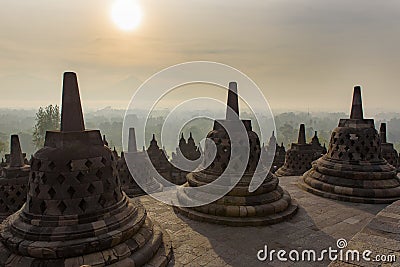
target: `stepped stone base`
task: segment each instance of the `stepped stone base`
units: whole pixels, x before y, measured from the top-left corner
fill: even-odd
[[[143,223],[138,223],[138,228],[131,238],[123,242],[118,244],[118,240],[111,240],[110,248],[100,251],[76,257],[63,257],[59,255],[57,248],[51,247],[46,247],[46,242],[36,241],[21,241],[19,244],[17,239],[14,248],[6,248],[0,241],[0,266],[10,267],[14,266],[29,267],[37,266],[52,267],[69,267],[85,265],[93,266],[142,266],[146,265],[151,266],[166,266],[172,256],[172,245],[169,235],[160,228],[158,224],[152,222],[150,218],[146,216],[145,210],[142,205],[135,202],[138,207],[138,216],[145,219]],[[19,214],[17,213],[7,218],[0,227],[0,232],[6,232],[8,227],[7,221]],[[33,257],[20,255],[16,252],[22,249],[21,245],[26,245],[27,254]],[[124,233],[122,231],[119,238],[123,238]],[[118,245],[111,246],[114,241]],[[16,239],[11,234],[9,238]],[[44,257],[44,254],[54,256]],[[39,256],[34,258],[35,253]],[[91,245],[96,246],[96,243]]]
[[[375,204],[380,204],[391,203],[400,199],[400,186],[395,187],[381,188],[369,188],[353,187],[345,186],[346,182],[346,179],[320,174],[314,169],[312,169],[303,175],[305,176],[300,177],[298,181],[298,186],[302,189],[306,191],[322,197],[343,201],[351,202]],[[390,180],[369,180],[364,181],[359,178],[358,182],[363,183],[367,183],[384,184],[384,181],[387,181],[387,184],[391,184]],[[335,180],[337,181],[342,180],[341,184],[335,184],[324,182],[327,181],[331,182]],[[357,183],[358,180],[348,179],[348,183]],[[315,179],[314,177],[319,177],[319,179]]]
[[[209,204],[202,206],[190,208],[174,207],[175,211],[190,218],[195,220],[219,224],[223,224],[231,226],[255,226],[275,224],[290,218],[297,212],[298,206],[296,201],[292,200],[288,192],[284,190],[278,185],[279,181],[276,176],[270,175],[267,179],[257,190],[252,193],[248,192],[248,184],[245,180],[250,178],[246,177],[228,193],[221,198]],[[188,197],[185,193],[185,187],[201,186],[206,183],[197,180],[201,174],[195,174],[192,173],[188,175],[188,181],[178,193],[178,199],[183,200]],[[204,192],[196,197],[201,197],[211,193]]]

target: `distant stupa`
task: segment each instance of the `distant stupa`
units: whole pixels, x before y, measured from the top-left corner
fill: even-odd
[[[146,209],[139,203],[131,200],[122,192],[113,152],[104,144],[99,130],[85,130],[76,74],[68,71],[64,75],[62,102],[61,131],[46,131],[45,146],[33,155],[26,203],[23,208],[4,221],[0,229],[0,262],[8,266],[30,267],[35,266],[141,266],[145,264],[152,266],[165,266],[171,257],[171,243],[167,234],[146,215]]]
[[[298,137],[298,143],[291,143],[291,148],[286,152],[285,161],[284,165],[274,173],[278,176],[296,176],[301,175],[311,168],[312,161],[316,159],[316,155],[315,150],[312,144],[306,143],[305,126],[304,124],[300,124],[299,132]]]
[[[2,170],[0,177],[0,222],[4,220],[7,217],[20,209],[26,201],[29,174],[30,170],[30,166],[25,163],[24,157],[22,152],[18,135],[11,135],[10,147],[9,162]]]
[[[299,186],[309,192],[328,198],[352,202],[373,203],[389,203],[394,201],[400,199],[400,181],[396,174],[396,168],[391,165],[382,157],[381,144],[381,140],[375,128],[374,119],[363,119],[363,112],[361,94],[361,87],[355,86],[350,119],[341,119],[337,128],[334,129],[331,136],[328,152],[318,160],[314,162],[311,170],[304,174],[299,181]]]
[[[399,157],[398,153],[394,147],[395,146],[391,143],[387,142],[387,138],[386,123],[381,123],[380,127],[380,131],[379,135],[381,139],[381,144],[382,156],[386,161],[397,169],[399,168]]]
[[[296,202],[292,200],[288,192],[284,190],[278,185],[279,181],[277,177],[264,168],[259,172],[255,173],[260,158],[261,150],[260,141],[257,134],[252,131],[251,120],[239,120],[239,111],[237,89],[237,84],[232,81],[229,85],[226,119],[214,121],[213,130],[208,133],[207,138],[213,141],[217,149],[216,156],[208,167],[201,171],[189,173],[187,177],[188,182],[183,186],[188,187],[197,187],[215,181],[226,169],[231,160],[234,165],[239,161],[247,160],[246,170],[235,187],[223,197],[209,204],[191,208],[175,207],[176,211],[190,218],[195,220],[218,224],[224,224],[232,226],[254,226],[278,223],[292,217],[297,212],[297,206]],[[249,143],[250,147],[249,159],[230,158],[232,149],[231,140],[226,129],[221,125],[225,124],[232,125],[234,134],[242,124],[245,128],[248,134],[244,137],[237,137],[241,140],[235,140],[239,146],[244,147],[242,144]],[[260,187],[255,192],[249,193],[249,185],[251,180],[254,175],[258,175],[264,179]],[[188,198],[184,189],[178,192],[178,199],[183,200]],[[234,170],[229,170],[229,176],[233,178],[239,176]],[[204,149],[204,154],[208,155],[210,147],[206,145]],[[201,164],[208,164],[205,161]]]
[[[151,176],[150,166],[151,162],[146,158],[145,151],[138,151],[137,148],[136,139],[135,128],[129,128],[128,143],[128,151],[122,152],[120,158],[118,159],[117,166],[118,171],[121,182],[121,186],[124,192],[130,197],[136,197],[147,193],[136,183],[135,177],[146,184],[146,186],[150,191],[149,193],[162,191],[163,185],[159,183],[153,179],[149,179]],[[128,168],[127,161],[128,159],[129,161],[130,168]]]
[[[182,168],[178,168],[173,166],[171,174],[175,184],[181,185],[187,182],[186,175],[190,172],[195,170],[199,166],[201,154],[200,149],[196,145],[191,133],[190,131],[189,137],[187,143],[182,132],[179,142],[179,147],[175,149],[177,151],[172,153],[172,158],[171,163]]]

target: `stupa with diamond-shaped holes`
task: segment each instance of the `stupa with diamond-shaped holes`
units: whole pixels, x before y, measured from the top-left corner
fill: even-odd
[[[103,142],[99,130],[85,130],[77,80],[75,73],[69,72],[64,73],[61,122],[61,131],[47,131],[44,147],[35,153],[32,160],[27,201],[23,208],[9,217],[2,224],[0,230],[0,262],[6,266],[79,266],[83,265],[94,266],[140,266],[147,264],[154,266],[165,266],[171,257],[171,245],[168,235],[146,215],[146,211],[142,205],[129,199],[122,191],[113,153]]]
[[[134,177],[146,182],[146,186],[150,191],[149,193],[162,191],[163,185],[159,183],[154,179],[146,179],[147,177],[151,177],[151,163],[149,159],[148,160],[145,154],[145,151],[137,151],[135,128],[129,128],[128,141],[128,150],[121,153],[121,157],[118,159],[117,166],[121,183],[122,188],[125,193],[130,197],[134,197],[146,194],[146,193],[137,183]],[[129,169],[126,160],[130,160],[130,167]]]
[[[399,157],[398,153],[394,147],[393,143],[391,143],[387,142],[387,138],[386,123],[382,123],[381,122],[379,136],[380,134],[381,144],[382,156],[387,162],[393,166],[398,169],[399,165]]]
[[[10,215],[19,210],[24,204],[26,200],[28,183],[29,174],[30,170],[30,166],[25,163],[24,156],[22,152],[21,153],[21,148],[18,135],[11,135],[10,147],[9,162],[2,170],[0,177],[0,222]]]
[[[279,187],[279,179],[265,168],[255,173],[260,158],[261,150],[259,137],[252,129],[251,120],[239,120],[239,111],[237,91],[237,84],[232,81],[229,85],[226,120],[215,120],[212,132],[208,133],[207,137],[213,141],[217,150],[216,155],[211,164],[202,171],[189,173],[187,177],[188,182],[183,186],[188,187],[197,187],[215,181],[225,171],[230,160],[231,141],[226,130],[222,125],[226,124],[235,125],[243,124],[247,132],[247,137],[239,137],[240,141],[236,141],[241,147],[243,142],[242,138],[247,138],[250,146],[249,157],[247,163],[246,170],[234,188],[221,198],[209,204],[191,208],[175,207],[176,211],[192,219],[202,221],[218,224],[224,224],[232,226],[252,226],[272,224],[280,222],[290,218],[297,212],[297,206],[296,202],[292,200],[288,192]],[[249,192],[249,185],[253,175],[260,175],[264,180],[259,188],[253,192]],[[183,199],[188,198],[184,190],[178,190],[178,199]],[[228,175],[232,177],[238,175],[233,169]],[[206,144],[204,154],[208,153],[209,146]]]
[[[278,176],[296,176],[301,175],[311,168],[312,161],[316,159],[315,151],[313,145],[306,143],[305,126],[304,124],[301,124],[299,129],[298,142],[291,144],[291,148],[287,150],[285,157],[285,162],[283,166],[278,169],[275,173]]]
[[[364,119],[363,114],[361,94],[361,87],[355,86],[350,119],[341,119],[337,128],[334,129],[331,136],[328,152],[314,163],[312,168],[299,179],[299,186],[309,192],[328,198],[352,202],[371,203],[389,203],[394,201],[400,199],[400,181],[396,174],[396,168],[391,165],[382,157],[381,144],[381,140],[375,128],[374,119]]]
[[[171,174],[172,178],[175,182],[175,184],[181,185],[187,182],[186,176],[189,172],[193,171],[197,168],[200,163],[200,159],[201,155],[200,149],[196,145],[191,132],[190,132],[187,143],[182,132],[179,142],[179,147],[175,149],[177,151],[172,153],[172,158],[171,162],[172,166]]]

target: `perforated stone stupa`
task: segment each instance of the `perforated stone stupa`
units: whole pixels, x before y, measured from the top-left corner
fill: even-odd
[[[305,126],[304,124],[301,124],[299,129],[298,142],[291,144],[291,148],[286,152],[284,165],[274,173],[278,176],[296,176],[301,175],[311,168],[312,161],[316,159],[315,151],[313,145],[306,143]]]
[[[329,198],[346,201],[368,203],[389,203],[400,198],[400,181],[396,174],[396,169],[385,160],[383,159],[381,149],[381,140],[375,128],[373,119],[363,119],[363,113],[361,95],[361,87],[355,86],[350,119],[341,119],[337,128],[333,129],[327,154],[322,157],[313,163],[313,167],[299,180],[300,187],[314,194]]]
[[[226,124],[235,125],[243,124],[247,132],[246,138],[250,145],[250,152],[245,173],[241,176],[239,181],[234,188],[221,198],[209,204],[192,208],[175,208],[176,211],[192,219],[202,221],[218,224],[224,224],[232,226],[251,226],[271,224],[280,222],[293,216],[297,210],[297,205],[291,198],[289,194],[278,185],[279,181],[277,177],[269,172],[265,167],[261,172],[255,173],[256,168],[259,161],[261,149],[258,135],[252,131],[251,120],[239,120],[239,111],[237,91],[237,84],[232,81],[229,85],[226,120],[215,120],[213,130],[208,133],[207,137],[213,141],[216,147],[217,153],[210,166],[199,172],[192,172],[187,175],[188,182],[183,186],[188,187],[197,187],[215,181],[225,171],[231,156],[231,140],[226,130],[222,125]],[[261,186],[254,192],[249,193],[249,185],[253,175],[260,175],[264,180]],[[178,199],[183,200],[188,197],[183,190],[178,191]],[[229,176],[232,177],[239,175],[234,171],[229,170]],[[204,154],[208,154],[210,147],[206,143]],[[241,139],[235,143],[241,144],[243,140]]]
[[[382,156],[386,161],[397,169],[398,169],[399,165],[399,157],[398,153],[394,147],[395,146],[391,143],[387,142],[387,138],[386,123],[381,123],[380,127],[380,131],[379,136],[380,134],[381,144]]]
[[[171,174],[172,170],[172,166],[168,159],[168,157],[164,149],[160,148],[155,137],[155,134],[153,134],[152,139],[148,148],[147,151],[148,156],[152,163],[154,167],[161,176],[172,183],[177,184],[181,181],[176,181],[173,179]]]
[[[129,128],[128,141],[128,151],[122,152],[120,158],[118,159],[117,166],[118,171],[121,182],[121,186],[124,192],[130,197],[134,197],[146,194],[146,193],[137,183],[133,177],[150,178],[152,174],[150,169],[151,163],[146,157],[144,151],[138,151],[137,148],[136,137],[134,128]],[[161,191],[163,186],[159,183],[151,179],[146,179],[146,187],[152,192]],[[126,162],[127,158],[130,162],[132,168],[129,168]]]
[[[17,211],[22,207],[26,200],[27,193],[28,181],[30,169],[29,165],[25,164],[24,157],[22,153],[18,135],[11,135],[10,147],[9,162],[2,170],[0,177],[0,222],[10,215]]]
[[[26,204],[22,209],[6,219],[0,227],[0,266],[79,266],[83,265],[94,266],[141,266],[148,263],[154,266],[165,266],[171,257],[171,245],[168,235],[146,215],[146,211],[142,205],[129,199],[122,191],[114,157],[112,151],[104,145],[99,130],[85,130],[77,80],[75,73],[68,72],[64,74],[60,131],[47,131],[44,147],[34,153],[29,180],[29,187]]]
[[[197,147],[193,138],[191,131],[187,141],[187,143],[182,132],[179,142],[179,147],[175,149],[177,151],[172,153],[172,158],[171,163],[173,164],[171,172],[172,178],[175,182],[175,184],[181,185],[186,183],[186,175],[190,172],[195,170],[199,166],[201,153],[199,147]]]
[[[277,142],[274,131],[273,131],[268,143],[267,146],[264,146],[265,154],[264,158],[261,160],[266,163],[272,161],[270,172],[274,173],[281,167],[282,167],[285,161],[286,150],[282,142],[280,146]],[[274,145],[275,147],[275,152],[273,149]]]

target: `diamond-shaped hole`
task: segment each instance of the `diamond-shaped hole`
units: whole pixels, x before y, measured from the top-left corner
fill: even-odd
[[[82,199],[79,204],[79,207],[84,213],[87,208],[87,202],[83,199]]]
[[[84,178],[84,174],[81,172],[80,171],[76,177],[81,183]]]
[[[48,164],[48,166],[50,170],[54,170],[56,168],[56,164],[52,161]]]
[[[93,164],[90,160],[87,160],[85,164],[89,169]]]
[[[75,193],[76,192],[74,188],[70,186],[67,190],[67,192],[70,196],[72,198]]]
[[[56,193],[56,192],[53,188],[52,186],[48,191],[49,196],[50,194],[51,199],[53,199]]]
[[[63,201],[61,201],[57,207],[62,214],[63,214],[67,207]]]
[[[58,182],[61,184],[65,181],[65,177],[61,174],[57,177]]]
[[[95,191],[95,187],[91,184],[90,184],[87,190],[89,193],[93,194]]]
[[[35,189],[36,196],[38,196],[40,192],[40,189],[38,185]]]
[[[45,210],[46,210],[47,206],[45,202],[46,201],[42,201],[40,205],[40,209],[42,214],[44,214]]]
[[[105,198],[102,196],[101,195],[98,202],[103,208],[106,202]]]
[[[99,170],[98,170],[95,175],[100,179],[102,178],[103,173]]]

